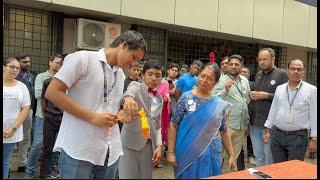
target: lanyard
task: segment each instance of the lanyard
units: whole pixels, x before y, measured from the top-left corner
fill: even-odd
[[[288,85],[286,87],[287,95],[287,99],[289,104],[290,110],[291,113],[291,108],[298,93],[302,85],[302,81],[298,89],[293,98],[291,102],[290,103],[289,94],[289,89],[288,91],[289,82]]]
[[[242,92],[238,86],[237,84],[237,80],[236,80],[231,84],[235,85],[235,86],[243,99],[244,99],[244,96]],[[234,80],[232,76],[229,74],[228,73],[229,79],[230,77],[233,81]],[[242,86],[241,79],[240,80],[240,84],[242,88]]]
[[[110,89],[108,91],[107,82],[106,71],[104,62],[101,61],[101,63],[104,75],[104,102],[107,102],[107,95],[111,92],[115,85],[116,84],[117,72],[114,72],[114,79],[113,84],[112,84]]]

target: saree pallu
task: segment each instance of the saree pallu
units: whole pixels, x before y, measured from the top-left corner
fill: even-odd
[[[161,83],[157,88],[157,90],[161,97],[163,98],[166,96],[168,97],[168,101],[163,103],[163,106],[161,116],[161,125],[162,143],[165,145],[167,145],[167,138],[168,130],[170,123],[170,107],[171,105],[169,93],[169,84],[165,82],[161,82]]]
[[[197,107],[196,111],[184,117],[179,126],[176,138],[176,143],[175,152],[177,163],[177,165],[174,169],[176,179],[195,178],[202,178],[210,176],[221,175],[221,159],[222,147],[221,138],[219,134],[219,129],[221,125],[222,119],[226,116],[227,112],[231,106],[230,104],[222,100],[218,97],[213,97],[201,106]]]

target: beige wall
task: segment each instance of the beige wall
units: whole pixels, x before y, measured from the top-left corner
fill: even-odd
[[[253,37],[255,38],[273,41],[280,42],[282,42],[282,32],[283,12],[284,0],[255,0],[254,7],[254,16],[253,33]]]
[[[166,23],[170,24],[174,24],[174,11],[175,1],[173,0],[122,0],[121,13],[121,15],[138,18],[154,21]]]
[[[307,46],[308,34],[308,30],[309,6],[296,1],[290,0],[285,0],[284,10],[283,31],[283,38],[282,42],[290,44],[293,44],[302,46],[306,47]]]
[[[316,41],[317,37],[317,15],[316,17],[317,8],[292,0],[199,0],[201,1],[193,0],[88,0],[21,0],[18,2],[28,2],[29,5],[31,1],[53,3],[53,9],[57,5],[69,6],[111,14],[121,17],[130,17],[173,25],[183,26],[230,34],[288,44],[317,49],[317,43]],[[139,24],[139,20],[133,22]],[[18,0],[9,0],[13,2]],[[149,24],[144,22],[144,25]]]
[[[121,1],[122,0],[52,0],[52,3],[55,4],[65,5],[68,6],[81,8],[91,10],[97,11],[110,13],[112,14],[116,14],[120,15]]]
[[[254,0],[220,0],[219,3],[218,25],[218,31],[221,32],[225,33],[238,35],[248,37],[252,37],[253,15],[253,8]]]
[[[217,24],[218,4],[218,0],[201,0],[200,4],[199,1],[191,0],[176,0],[175,17],[175,24],[178,25],[191,27],[208,30],[215,31],[217,31]]]

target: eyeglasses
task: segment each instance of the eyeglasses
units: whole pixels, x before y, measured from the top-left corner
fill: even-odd
[[[290,71],[294,72],[298,71],[296,72],[301,72],[305,69],[301,68],[289,68]]]
[[[210,82],[214,80],[213,78],[208,76],[204,74],[200,74],[199,77],[200,79],[204,79],[206,81]]]
[[[12,70],[16,69],[17,70],[19,71],[20,69],[21,68],[16,66],[12,65],[7,66],[9,65],[4,65],[8,67]]]

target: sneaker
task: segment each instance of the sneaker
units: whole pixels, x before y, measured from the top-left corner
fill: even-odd
[[[21,172],[25,172],[26,167],[25,166],[21,166],[17,168],[19,169],[16,171]]]
[[[155,168],[162,168],[164,166],[160,163],[157,165],[155,165]]]
[[[250,156],[249,161],[250,164],[256,165],[256,162],[254,157]]]
[[[51,176],[49,177],[56,179],[60,178],[60,175],[58,171],[54,170],[52,170],[49,175]]]
[[[33,174],[31,173],[25,172],[24,175],[24,179],[32,179],[33,178]]]

